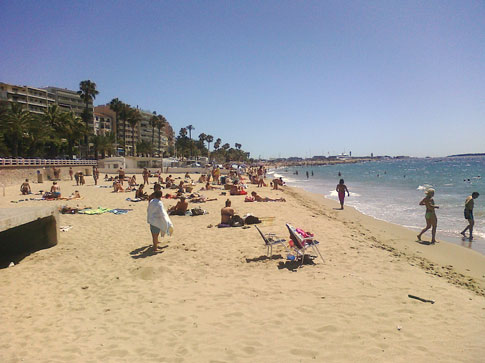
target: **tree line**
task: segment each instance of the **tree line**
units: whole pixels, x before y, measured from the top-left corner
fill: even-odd
[[[198,139],[192,139],[192,132],[196,128],[192,125],[188,125],[188,126],[181,128],[175,142],[175,147],[177,156],[187,158],[196,158],[202,156],[208,157],[212,161],[222,162],[235,161],[247,161],[251,153],[243,151],[240,143],[234,143],[234,148],[228,143],[223,144],[221,138],[214,139],[212,135],[203,133],[199,134]],[[213,151],[210,147],[213,142]]]
[[[155,155],[156,144],[154,140],[155,130],[158,129],[158,150],[161,150],[160,139],[161,133],[165,131],[165,127],[168,123],[163,115],[158,115],[154,112],[150,120],[152,131],[151,143],[144,141],[135,142],[135,133],[138,123],[143,119],[139,110],[115,98],[109,103],[109,107],[116,115],[115,126],[112,132],[96,135],[93,128],[89,128],[89,123],[94,121],[91,105],[99,93],[95,83],[89,80],[80,81],[78,94],[85,106],[80,118],[72,111],[65,112],[57,105],[48,105],[42,114],[35,114],[24,108],[20,103],[12,102],[0,102],[0,155],[7,157],[31,157],[54,158],[61,156],[69,158],[73,156],[89,158],[93,158],[122,154],[126,154],[127,148],[126,132],[131,131],[131,154]],[[173,141],[173,137],[169,137],[169,141]]]
[[[214,141],[214,136],[201,133],[197,140],[192,139],[192,131],[196,129],[191,124],[181,129],[178,136],[175,140],[173,134],[165,132],[168,122],[164,116],[154,112],[148,121],[152,129],[151,142],[141,140],[136,143],[135,136],[136,128],[142,120],[142,115],[140,111],[116,98],[112,99],[108,105],[115,115],[115,121],[111,132],[98,135],[94,134],[94,128],[89,127],[90,122],[94,122],[91,105],[99,93],[95,83],[89,80],[80,81],[78,94],[84,103],[84,109],[79,118],[73,111],[64,111],[57,105],[48,105],[42,114],[34,114],[23,108],[20,103],[10,102],[0,102],[0,155],[15,157],[31,157],[54,158],[61,156],[70,158],[74,155],[79,158],[102,157],[122,154],[127,155],[127,132],[131,130],[131,155],[171,156],[175,155],[187,158],[202,156],[207,156],[210,160],[223,161],[246,161],[249,157],[249,153],[241,149],[242,145],[236,142],[232,148],[229,143],[222,144],[222,140],[218,138]],[[169,147],[161,154],[161,138],[162,132],[167,135]],[[214,148],[210,151],[212,142]],[[155,133],[157,137],[155,143]]]

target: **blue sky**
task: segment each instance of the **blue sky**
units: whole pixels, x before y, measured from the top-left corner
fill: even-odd
[[[303,156],[323,155],[352,151],[352,155],[384,155],[441,156],[458,153],[485,152],[485,1],[213,1],[4,1],[0,2],[0,81],[21,85],[50,86],[77,89],[81,80],[90,79],[96,83],[100,92],[94,104],[103,104],[116,97],[129,104],[163,114],[176,131],[191,123],[194,127],[193,136],[204,132],[231,144],[238,142],[254,157]]]

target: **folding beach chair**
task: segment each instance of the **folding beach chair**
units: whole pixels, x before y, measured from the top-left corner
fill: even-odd
[[[285,243],[286,241],[285,239],[279,238],[274,234],[272,233],[268,233],[264,234],[258,227],[258,226],[254,225],[254,226],[258,231],[263,239],[267,248],[267,255],[272,256],[272,249],[274,245],[280,244],[285,248],[287,252],[290,252]]]
[[[294,227],[287,223],[286,225],[290,233],[290,237],[293,242],[295,251],[297,256],[301,258],[301,264],[303,264],[306,249],[311,247],[322,259],[323,262],[324,260],[318,248],[319,242],[312,237],[304,237],[299,233],[298,233]]]

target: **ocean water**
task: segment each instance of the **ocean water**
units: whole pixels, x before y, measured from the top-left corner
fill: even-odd
[[[343,165],[286,167],[270,170],[269,174],[282,177],[288,185],[299,187],[311,192],[320,194],[331,199],[338,200],[335,189],[339,179],[343,178],[350,192],[350,197],[346,197],[345,204],[354,207],[362,213],[418,231],[425,227],[425,206],[418,206],[427,188],[435,188],[435,204],[441,206],[437,211],[438,223],[437,238],[455,243],[478,251],[485,254],[485,157],[461,157],[459,158],[434,158],[389,160]],[[474,215],[475,219],[474,238],[473,243],[462,239],[460,233],[468,223],[463,217],[464,201],[474,191],[480,192],[480,197],[475,200]],[[428,241],[430,237],[429,231],[422,237]],[[305,176],[308,170],[309,177]]]

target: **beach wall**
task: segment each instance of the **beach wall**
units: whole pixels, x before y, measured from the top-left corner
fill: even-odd
[[[0,185],[8,186],[13,185],[20,185],[25,179],[29,179],[29,182],[34,183],[38,183],[38,174],[42,175],[42,179],[44,183],[54,179],[53,167],[24,166],[22,167],[8,167],[0,168]],[[71,167],[74,172],[80,171],[87,175],[92,175],[92,166],[84,165],[76,165]],[[69,166],[56,166],[56,169],[60,169],[60,180],[70,180],[69,171]],[[86,173],[86,168],[90,172]]]

